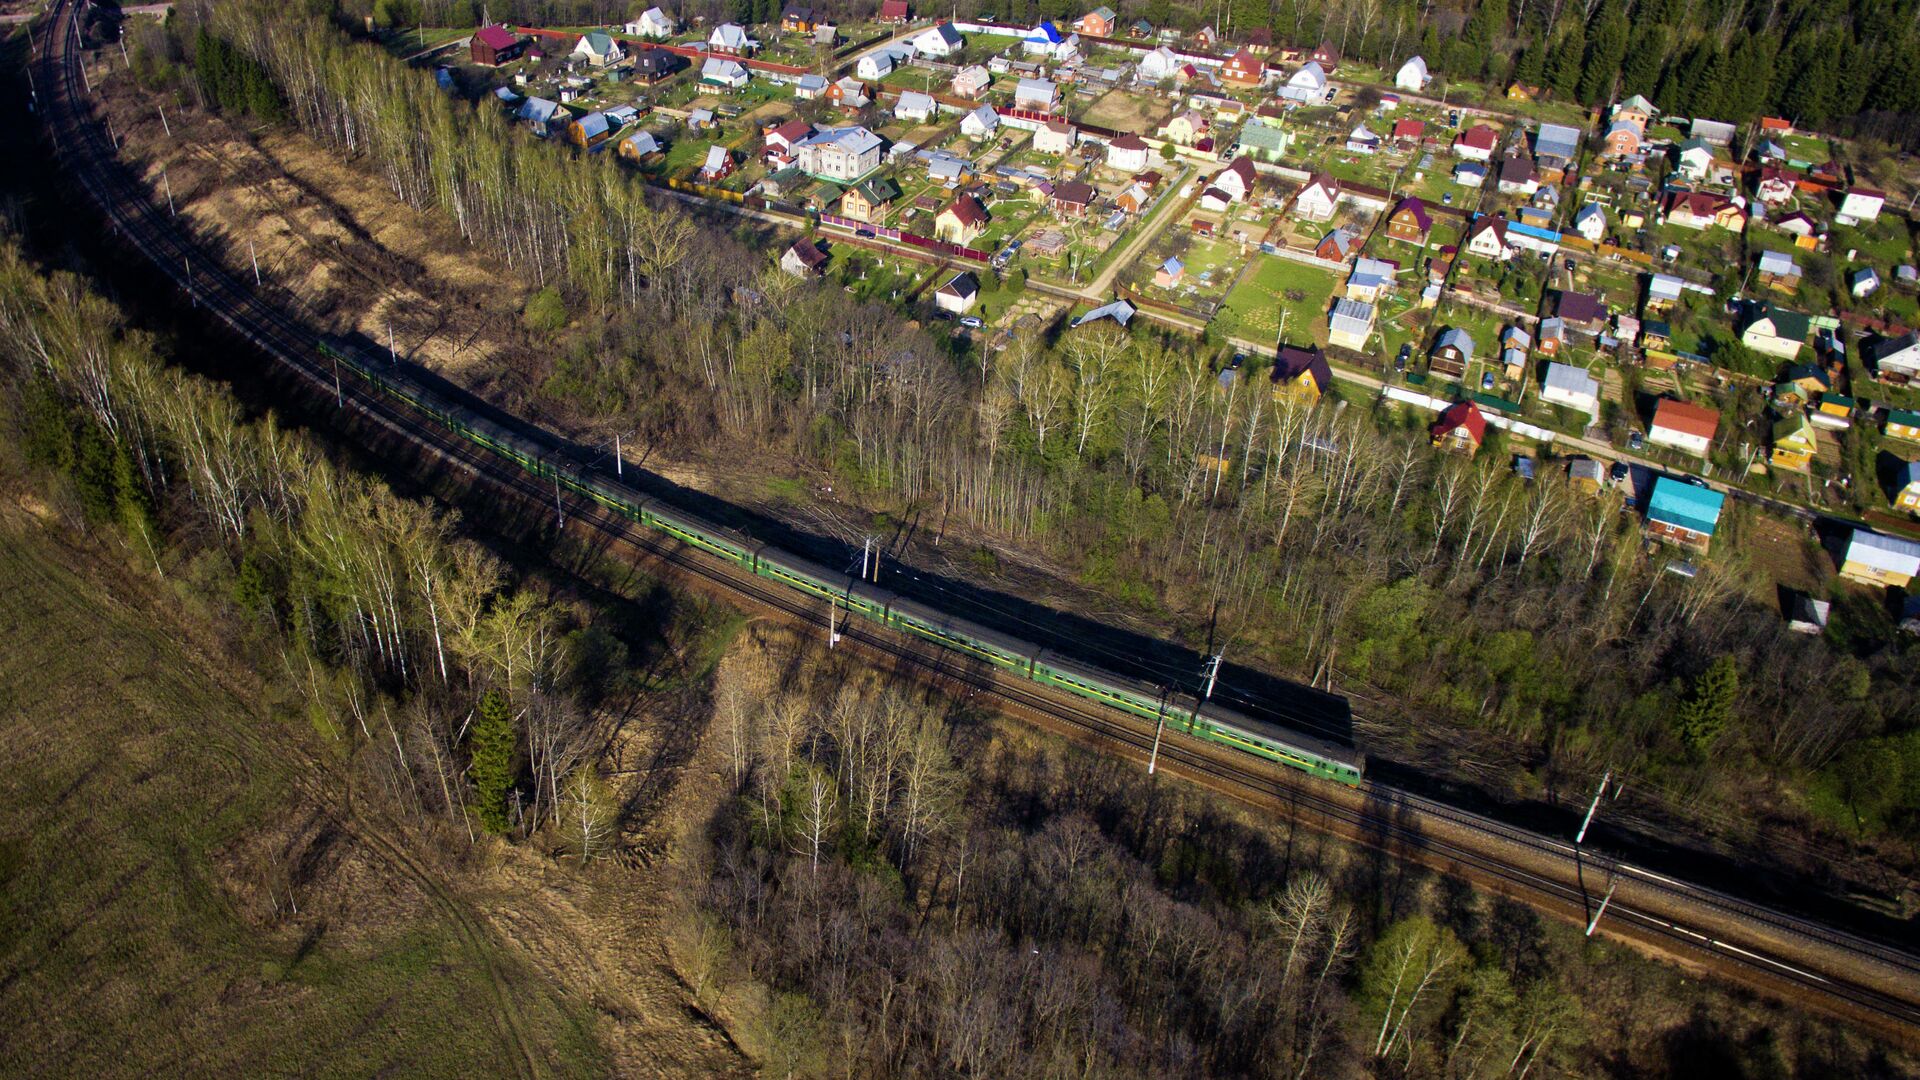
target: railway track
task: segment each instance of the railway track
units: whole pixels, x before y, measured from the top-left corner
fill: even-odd
[[[1910,1046],[1920,1046],[1920,958],[1900,949],[1612,859],[1524,829],[1371,781],[1350,791],[1169,733],[1158,745],[1159,767],[1229,796],[1522,900],[1557,917],[1584,924],[1608,896],[1600,932],[1775,995],[1853,1020]],[[294,313],[269,301],[202,251],[123,167],[85,102],[88,91],[76,12],[83,0],[63,0],[54,9],[35,59],[40,110],[70,170],[119,238],[138,251],[231,332],[271,357],[317,402],[334,401],[345,421],[410,448],[423,459],[456,466],[481,486],[543,512],[555,506],[556,491],[518,468],[420,419],[395,401],[351,381],[320,358],[318,333]],[[900,639],[884,630],[854,620],[842,626],[843,641],[865,655],[973,694],[987,694],[1003,712],[1142,762],[1153,752],[1153,731],[1134,719],[964,662],[957,655]],[[562,502],[565,527],[665,565],[695,586],[802,626],[826,628],[827,608],[577,499]],[[528,434],[563,452],[565,443],[528,426]]]

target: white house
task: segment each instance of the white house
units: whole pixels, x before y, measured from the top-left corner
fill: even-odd
[[[738,62],[718,57],[709,57],[702,65],[700,79],[701,83],[729,89],[739,89],[747,85],[750,77],[748,70]]]
[[[810,73],[802,76],[794,83],[796,100],[815,100],[825,95],[829,84],[824,76]]]
[[[935,292],[935,302],[938,309],[959,314],[965,313],[975,305],[980,291],[978,281],[972,273],[963,271],[957,274]]]
[[[911,39],[911,43],[920,55],[937,59],[949,56],[964,45],[964,39],[950,22],[943,22]]]
[[[960,124],[960,130],[963,135],[976,140],[991,138],[996,131],[1000,122],[997,113],[991,105],[983,104],[963,118]]]
[[[1210,181],[1211,186],[1225,193],[1232,202],[1244,201],[1254,189],[1257,173],[1250,158],[1241,157],[1235,159],[1228,167],[1215,174]]]
[[[915,91],[903,91],[894,107],[893,113],[896,118],[924,122],[935,114],[937,107],[935,100],[928,94]]]
[[[844,182],[855,181],[881,165],[885,142],[870,130],[858,125],[838,128],[824,128],[794,145],[797,167],[817,177]]]
[[[893,71],[896,65],[894,55],[882,49],[859,57],[856,63],[856,74],[860,79],[868,81],[878,81]]]
[[[1864,346],[1863,353],[1871,369],[1880,378],[1893,377],[1897,380],[1912,380],[1920,377],[1920,337],[1911,331],[1897,337],[1876,339]]]
[[[1329,315],[1329,344],[1355,350],[1363,350],[1374,328],[1376,313],[1374,305],[1351,299],[1340,299],[1335,301]]]
[[[1585,369],[1553,361],[1548,366],[1541,394],[1543,400],[1582,412],[1594,419],[1598,419],[1600,384]]]
[[[1106,159],[1109,166],[1122,172],[1137,173],[1149,168],[1149,147],[1139,136],[1127,132],[1109,142]]]
[[[1678,168],[1683,175],[1697,181],[1705,180],[1711,174],[1713,155],[1711,147],[1703,140],[1695,138],[1682,143],[1677,154]]]
[[[1050,56],[1065,42],[1065,37],[1051,21],[1041,21],[1023,39],[1022,44],[1023,52],[1029,55]]]
[[[649,9],[636,19],[626,23],[623,28],[628,35],[653,39],[665,39],[670,37],[677,31],[677,23],[672,17],[656,6]]]
[[[1657,406],[1646,440],[1655,445],[1665,446],[1701,457],[1707,457],[1721,417],[1717,411],[1670,398],[1662,398]]]
[[[1859,222],[1876,220],[1886,199],[1882,192],[1863,188],[1853,188],[1846,192],[1842,198],[1836,220],[1845,225],[1851,225]]]
[[[1320,222],[1332,220],[1339,196],[1338,182],[1324,173],[1312,177],[1306,185],[1300,189],[1294,200],[1293,209],[1294,216],[1303,220]]]
[[[1035,131],[1032,145],[1035,150],[1044,153],[1063,155],[1070,152],[1076,140],[1076,129],[1066,121],[1056,120],[1047,123]]]
[[[749,36],[744,28],[735,23],[726,23],[715,28],[709,36],[708,45],[712,51],[733,55],[748,55],[759,47],[759,42]]]
[[[602,31],[592,31],[579,39],[571,55],[582,58],[594,67],[603,67],[616,63],[624,58],[625,54],[618,42],[610,35]]]
[[[1280,92],[1280,96],[1288,100],[1304,103],[1321,101],[1327,91],[1328,80],[1324,70],[1317,62],[1309,62],[1291,76]]]
[[[1164,46],[1160,46],[1143,56],[1136,65],[1136,76],[1140,81],[1154,83],[1172,78],[1183,63],[1172,50]]]
[[[1482,215],[1469,227],[1466,238],[1466,248],[1469,253],[1485,258],[1508,262],[1513,256],[1514,250],[1508,239],[1507,232],[1508,223],[1505,218],[1491,215]]]
[[[1606,221],[1603,209],[1598,203],[1588,203],[1577,212],[1574,219],[1574,230],[1580,235],[1590,241],[1598,243],[1606,232]]]
[[[1416,55],[1407,60],[1399,69],[1395,78],[1396,88],[1418,93],[1424,90],[1430,79],[1430,75],[1424,58]]]
[[[1014,101],[1014,108],[1048,112],[1053,109],[1057,95],[1055,84],[1049,80],[1034,78],[1021,78],[1016,87]]]

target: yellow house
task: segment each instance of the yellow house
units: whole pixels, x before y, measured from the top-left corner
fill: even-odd
[[[1849,543],[1840,570],[1841,576],[1865,584],[1905,588],[1920,570],[1920,543],[1855,528]]]
[[[1304,349],[1284,345],[1278,352],[1272,374],[1273,395],[1275,399],[1311,405],[1332,387],[1332,379],[1330,367],[1319,347]]]
[[[1804,413],[1796,411],[1792,416],[1776,423],[1772,430],[1772,449],[1769,461],[1774,468],[1802,472],[1807,470],[1811,461],[1819,450],[1814,429]]]
[[[1891,438],[1897,438],[1920,442],[1920,413],[1901,410],[1890,410],[1885,425],[1884,434]]]
[[[936,216],[934,226],[936,239],[951,243],[963,245],[969,244],[983,232],[989,219],[985,208],[972,196],[964,194],[959,196]]]
[[[1892,493],[1892,501],[1895,508],[1908,513],[1920,513],[1920,462],[1903,462],[1895,475]]]

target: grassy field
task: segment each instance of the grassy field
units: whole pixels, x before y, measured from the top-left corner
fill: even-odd
[[[498,1075],[529,1054],[546,1072],[603,1073],[587,1015],[550,997],[510,961],[469,938],[462,922],[356,838],[299,788],[314,777],[287,748],[314,737],[304,723],[266,716],[210,676],[210,661],[183,644],[179,628],[134,607],[142,587],[93,579],[91,570],[14,512],[0,523],[0,562],[10,586],[0,598],[0,737],[16,761],[0,780],[0,1015],[11,1075]],[[510,1038],[499,1008],[509,998],[521,1035]]]
[[[1271,339],[1280,329],[1280,311],[1287,311],[1286,337],[1291,342],[1326,341],[1326,313],[1340,280],[1333,272],[1273,256],[1256,255],[1260,265],[1232,288],[1214,322],[1224,334],[1256,340]]]

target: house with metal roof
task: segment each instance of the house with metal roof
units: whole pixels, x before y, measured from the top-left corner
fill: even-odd
[[[878,167],[882,161],[884,141],[870,130],[859,126],[824,128],[794,145],[797,166],[815,177],[845,183],[857,180]]]
[[[996,132],[1000,122],[998,114],[991,105],[983,104],[961,119],[960,130],[963,135],[977,140],[989,138]]]
[[[1841,561],[1840,576],[1865,584],[1905,588],[1920,571],[1920,543],[1855,527]]]
[[[1408,60],[1398,69],[1395,78],[1395,84],[1397,88],[1416,93],[1423,91],[1431,78],[1425,60],[1420,56],[1415,55]]]
[[[894,106],[893,113],[896,118],[922,122],[933,116],[937,110],[935,99],[929,94],[909,90],[901,93]]]
[[[1436,340],[1429,356],[1429,371],[1458,379],[1465,376],[1466,369],[1473,359],[1476,345],[1470,334],[1460,327],[1450,327],[1443,330]]]
[[[1646,531],[1651,538],[1703,552],[1708,549],[1725,502],[1724,494],[1704,486],[1686,482],[1669,476],[1659,476],[1655,481],[1647,504]]]
[[[1600,409],[1600,383],[1584,369],[1564,363],[1549,362],[1541,391],[1542,400],[1587,414],[1593,420],[1597,420]]]
[[[1707,456],[1713,439],[1716,435],[1721,417],[1719,411],[1671,398],[1662,398],[1656,407],[1647,438],[1648,443],[1668,447],[1702,457]]]
[[[1319,63],[1309,62],[1292,75],[1279,92],[1282,98],[1304,104],[1320,101],[1326,94],[1328,83],[1327,74]]]
[[[1349,298],[1369,303],[1376,302],[1382,292],[1392,289],[1398,268],[1392,263],[1364,256],[1356,260],[1354,268],[1345,285],[1345,295]]]
[[[946,57],[964,46],[964,39],[952,23],[944,21],[911,39],[911,43],[920,55],[937,59]]]
[[[527,122],[531,131],[538,137],[545,138],[566,124],[568,115],[557,102],[538,97],[530,97],[523,102],[516,114],[518,119]]]
[[[617,41],[605,31],[595,30],[583,35],[576,44],[571,55],[582,58],[594,67],[604,67],[617,62],[625,57],[625,52]]]
[[[1764,354],[1790,360],[1798,356],[1811,331],[1811,321],[1808,315],[1778,307],[1770,303],[1760,303],[1748,307],[1745,320],[1740,329],[1742,343]]]
[[[1377,313],[1374,305],[1356,300],[1343,298],[1335,301],[1329,316],[1329,344],[1359,351],[1364,349],[1373,331]]]
[[[1136,312],[1135,306],[1125,300],[1117,300],[1093,309],[1073,319],[1070,324],[1070,328],[1076,328],[1103,319],[1110,319],[1122,326],[1126,326]]]
[[[740,89],[748,83],[750,76],[747,68],[735,61],[717,57],[709,57],[702,65],[700,80],[702,84],[729,89]]]

